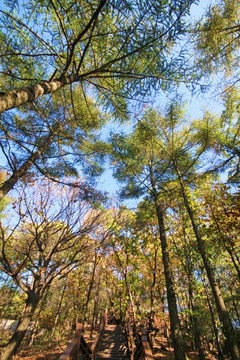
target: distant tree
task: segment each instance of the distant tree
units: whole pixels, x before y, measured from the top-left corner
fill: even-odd
[[[199,166],[203,167],[203,162],[199,162],[207,147],[207,141],[205,147],[202,148],[198,146],[196,134],[191,135],[191,131],[186,128],[181,131],[177,129],[183,117],[181,110],[176,106],[171,106],[168,115],[168,124],[166,121],[162,121],[162,125],[160,125],[162,132],[162,147],[171,164],[170,167],[172,170],[179,187],[179,191],[182,197],[186,210],[191,221],[192,226],[197,242],[199,251],[201,255],[207,275],[215,300],[218,313],[222,323],[224,333],[226,337],[229,352],[232,359],[234,360],[239,358],[239,351],[237,341],[236,333],[234,328],[228,311],[226,307],[222,293],[216,279],[216,275],[214,271],[214,267],[211,262],[205,243],[204,238],[200,230],[199,220],[195,213],[195,205],[191,198],[191,193],[190,186],[194,186],[197,180],[193,179],[198,177],[196,172]]]
[[[158,136],[160,128],[157,122],[157,113],[151,110],[146,112],[144,117],[136,125],[133,133],[125,137],[122,135],[113,135],[112,140],[112,157],[117,163],[114,169],[114,173],[117,179],[125,185],[121,193],[123,197],[137,197],[144,195],[154,206],[154,210],[157,218],[162,254],[162,258],[167,291],[168,306],[171,326],[171,334],[173,342],[175,358],[181,360],[185,359],[185,353],[183,339],[178,315],[177,302],[171,261],[169,253],[169,246],[165,224],[166,198],[168,184],[173,174],[170,160],[164,150],[164,147]],[[165,121],[167,125],[167,119],[161,119]]]
[[[2,360],[11,359],[18,349],[20,344],[23,339],[33,315],[46,290],[50,287],[54,279],[64,277],[73,269],[84,261],[87,255],[86,251],[91,244],[91,232],[98,224],[100,213],[92,209],[86,202],[82,201],[78,191],[74,189],[70,191],[63,187],[54,186],[47,180],[40,180],[32,187],[31,191],[24,188],[14,205],[16,213],[15,223],[7,226],[1,223],[0,252],[1,265],[0,269],[11,278],[26,295],[25,308],[16,330],[2,354]]]
[[[205,210],[208,215],[208,219],[206,219],[207,232],[209,237],[212,236],[215,241],[215,247],[217,243],[222,251],[227,252],[231,259],[231,262],[234,266],[239,282],[240,280],[240,269],[239,248],[240,245],[238,241],[238,219],[240,215],[240,210],[239,206],[240,202],[240,196],[238,192],[232,192],[230,186],[225,184],[223,185],[214,185],[213,191],[209,191],[204,197],[204,202]]]
[[[211,173],[228,175],[227,182],[237,185],[239,181],[240,151],[240,129],[239,114],[240,116],[239,101],[240,96],[238,88],[233,87],[222,95],[222,101],[223,109],[220,114],[216,115],[211,111],[206,111],[203,119],[193,121],[195,129],[194,143],[198,146],[199,151],[210,155],[212,161],[205,165],[205,171]]]
[[[166,270],[171,268],[169,258],[163,256],[169,253],[166,237],[165,224],[164,220],[167,208],[171,205],[170,199],[174,196],[182,201],[190,220],[197,243],[213,294],[226,339],[229,353],[232,359],[237,359],[239,355],[236,335],[229,312],[225,304],[224,298],[217,281],[214,263],[213,264],[201,230],[201,217],[197,216],[195,202],[192,198],[192,190],[205,176],[204,166],[207,160],[208,165],[211,159],[205,155],[215,135],[219,139],[225,137],[220,135],[220,130],[214,131],[214,123],[202,122],[202,128],[196,127],[196,122],[187,126],[183,124],[184,112],[181,105],[174,102],[168,108],[164,116],[153,110],[148,110],[136,126],[133,133],[126,137],[120,136],[113,137],[113,154],[119,162],[115,171],[116,177],[125,184],[122,194],[128,196],[138,196],[147,192],[154,201],[158,218],[167,289],[170,293]],[[171,316],[171,307],[168,293],[168,302],[171,324],[174,320]],[[202,359],[204,355],[201,351],[198,335],[197,343]],[[193,270],[187,269],[191,286],[191,278]],[[205,142],[201,137],[201,131],[205,131]],[[168,193],[169,200],[165,199]],[[191,307],[195,307],[192,301]],[[195,332],[197,330],[195,321]],[[173,299],[175,294],[172,293]]]
[[[157,294],[157,285],[163,281],[162,271],[161,250],[161,245],[159,239],[159,230],[157,224],[157,220],[153,205],[147,201],[142,201],[139,205],[136,212],[136,218],[135,223],[133,229],[133,234],[132,236],[137,244],[139,249],[138,251],[141,258],[141,271],[144,275],[143,274],[144,279],[148,282],[150,290],[150,318],[153,322],[154,315],[154,311],[158,306],[157,297],[159,301],[160,294]]]

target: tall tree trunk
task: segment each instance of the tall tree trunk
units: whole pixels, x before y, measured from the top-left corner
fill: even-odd
[[[176,296],[174,288],[174,284],[172,275],[171,266],[165,229],[164,224],[164,219],[163,212],[159,203],[154,176],[151,168],[150,167],[151,181],[152,191],[154,199],[157,214],[159,229],[161,245],[165,279],[166,283],[168,304],[171,330],[171,335],[173,343],[175,358],[177,360],[186,360],[185,355],[183,339],[179,320],[178,315],[177,307]]]
[[[222,350],[221,345],[219,341],[219,335],[215,320],[214,315],[214,313],[212,305],[210,298],[205,280],[202,274],[201,273],[201,278],[202,284],[203,284],[207,299],[209,309],[212,323],[215,336],[217,345],[218,354],[218,358],[219,360],[223,360],[224,359]]]
[[[180,324],[178,316],[177,306],[173,280],[172,275],[168,248],[165,231],[164,224],[163,215],[160,207],[157,202],[155,203],[157,212],[159,227],[161,244],[165,278],[166,282],[167,294],[169,313],[170,318],[171,334],[172,339],[173,343],[175,358],[177,360],[185,360],[185,356],[183,340]]]
[[[136,317],[136,308],[134,300],[132,294],[130,286],[128,281],[127,274],[127,267],[125,270],[117,251],[115,249],[114,251],[116,256],[117,256],[119,263],[121,267],[122,273],[128,294],[130,302],[130,305],[132,309],[133,314],[133,318],[135,321]],[[128,263],[128,260],[127,261]]]
[[[129,284],[127,280],[127,277],[125,282],[127,287],[128,295],[130,300],[130,304],[132,309],[133,317],[134,320],[136,320],[136,308],[134,300],[132,294]]]
[[[28,294],[28,297],[26,301],[26,305],[25,310],[16,330],[14,334],[4,349],[2,353],[1,360],[10,360],[15,355],[18,350],[21,343],[26,333],[30,323],[33,315],[37,307],[39,300],[38,298],[34,297],[34,295],[29,296]]]
[[[179,258],[184,269],[187,275],[188,283],[188,306],[190,313],[190,319],[193,330],[194,336],[194,343],[195,347],[198,351],[200,360],[205,360],[205,356],[203,350],[198,322],[198,320],[195,314],[195,306],[193,292],[193,271],[192,260],[189,264],[189,261],[186,262],[186,258],[182,258],[182,255],[176,243],[173,238],[173,242],[177,251]],[[184,218],[182,218],[183,224],[182,222],[185,245],[189,247],[189,243],[187,243],[186,234],[186,230],[184,224]],[[186,256],[190,258],[191,260],[192,256],[192,255],[190,251]]]
[[[160,286],[159,285],[157,290],[159,295],[159,296],[161,300],[161,311],[163,315],[162,320],[161,326],[163,329],[164,337],[168,338],[167,339],[168,345],[170,349],[171,347],[171,342],[170,342],[168,326],[169,320],[168,316],[166,315],[165,306],[165,297],[164,293],[165,293],[164,289],[160,288]],[[164,326],[163,324],[164,321]]]
[[[225,243],[225,247],[230,256],[234,266],[238,275],[238,279],[240,282],[240,269],[238,260],[237,258],[237,262],[234,256],[234,252],[231,247],[226,244]]]
[[[96,319],[97,311],[98,311],[99,295],[100,287],[101,277],[99,276],[97,287],[97,288],[94,300],[93,319],[92,317],[92,321],[91,328],[90,338],[92,339],[92,337],[94,326]]]
[[[191,221],[194,232],[198,245],[199,250],[203,260],[204,265],[215,300],[218,312],[223,326],[223,330],[226,338],[227,344],[229,351],[232,360],[240,360],[240,354],[237,342],[235,333],[229,314],[227,310],[219,287],[216,280],[215,275],[213,270],[205,248],[205,244],[202,238],[197,224],[195,220],[194,214],[190,206],[183,181],[180,172],[175,164],[179,180],[182,194],[187,212]]]
[[[119,320],[121,324],[122,322],[122,293],[120,289],[119,300],[119,307],[120,315],[120,319]]]

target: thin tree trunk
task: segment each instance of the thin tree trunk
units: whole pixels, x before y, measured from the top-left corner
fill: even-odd
[[[91,278],[87,295],[86,303],[85,303],[83,311],[84,311],[83,325],[83,329],[84,329],[84,325],[86,321],[87,312],[88,306],[90,299],[91,294],[94,282],[95,273],[97,265],[97,251],[95,251],[94,260],[94,265]]]
[[[126,283],[129,297],[132,309],[134,321],[136,320],[136,310],[135,303],[133,299],[132,293],[131,291],[128,283],[126,279]]]
[[[91,329],[90,337],[92,340],[92,336],[95,322],[96,318],[97,311],[98,309],[99,294],[100,288],[100,284],[101,278],[99,275],[99,278],[97,286],[97,290],[95,295],[94,304],[93,316],[92,320]]]
[[[192,278],[193,280],[193,275],[192,260],[191,263],[184,261],[186,260],[182,258],[182,255],[175,241],[173,239],[173,242],[177,251],[179,258],[184,269],[187,275],[188,283],[188,294],[189,298],[188,301],[188,305],[190,312],[190,318],[193,330],[194,336],[194,341],[193,346],[194,350],[197,349],[199,354],[199,359],[201,360],[205,360],[205,356],[203,350],[197,318],[194,312],[195,311],[195,307],[193,293],[193,285]],[[183,230],[185,244],[189,247],[189,244],[187,243],[185,226],[184,225],[184,220],[182,217],[183,225]],[[190,251],[187,255],[190,258],[192,258],[192,255]],[[194,347],[195,344],[195,348]]]
[[[37,330],[39,322],[39,318],[40,312],[39,312],[38,316],[34,324],[34,326],[30,339],[28,346],[30,347],[32,346],[37,333]]]
[[[164,224],[164,219],[162,210],[158,200],[157,192],[156,187],[155,180],[151,167],[150,169],[152,190],[157,214],[159,229],[161,245],[165,279],[166,283],[168,304],[170,320],[171,334],[172,339],[173,343],[175,358],[177,360],[186,360],[185,355],[183,339],[179,320],[178,315],[176,297],[171,269],[171,266],[167,241],[166,236]]]
[[[54,333],[56,329],[57,324],[60,312],[61,309],[64,296],[67,285],[67,281],[66,279],[64,286],[61,296],[60,302],[58,306],[57,312],[54,323],[51,334],[51,338],[53,338]]]
[[[231,296],[232,301],[235,312],[237,318],[239,323],[240,323],[239,309],[238,308],[236,303],[234,299],[234,295],[231,289],[231,286],[229,289]]]
[[[173,279],[172,278],[170,261],[168,248],[164,226],[163,214],[158,203],[155,203],[156,207],[159,225],[161,245],[162,249],[162,253],[165,277],[167,290],[167,294],[169,313],[170,318],[171,334],[172,339],[173,343],[175,358],[177,360],[185,360],[185,356],[183,340],[182,334],[179,321],[177,308],[176,297],[174,289]]]
[[[162,307],[161,305],[162,310],[163,318],[164,326],[162,322],[162,325],[164,337],[168,338],[167,339],[168,345],[171,350],[171,342],[170,342],[168,326],[169,320],[167,317],[165,309],[165,301],[164,290],[161,291],[158,287],[158,293],[161,299],[161,300]]]
[[[181,176],[176,165],[176,170],[178,175],[185,206],[192,224],[192,225],[198,245],[199,250],[203,260],[204,266],[206,270],[209,281],[215,300],[218,312],[223,326],[223,330],[226,337],[227,344],[229,351],[232,360],[240,360],[240,354],[237,343],[234,329],[233,327],[220,290],[218,285],[209,259],[205,248],[205,244],[202,238],[198,227],[192,210],[189,203],[185,190],[185,187]]]
[[[195,306],[193,296],[193,292],[192,288],[191,279],[189,275],[189,299],[190,315],[192,312],[191,318],[194,331],[194,338],[197,349],[198,349],[199,357],[200,360],[205,360],[205,356],[203,351],[202,346],[200,335],[199,327],[198,325],[198,321],[195,314]]]
[[[122,271],[122,273],[126,287],[130,301],[130,303],[132,308],[133,314],[133,318],[135,322],[136,319],[136,309],[134,301],[132,295],[130,287],[128,282],[127,275],[127,269],[124,269],[122,262],[119,256],[117,251],[115,251],[115,253],[118,258],[118,260],[120,264]]]
[[[121,290],[119,295],[120,309],[120,319],[119,320],[121,324],[122,322],[122,294]]]
[[[26,333],[30,323],[35,310],[36,310],[39,301],[40,300],[33,297],[35,296],[28,296],[27,300],[26,301],[26,305],[25,310],[16,330],[14,334],[4,349],[1,356],[1,360],[10,360],[16,353]]]
[[[211,302],[208,291],[206,283],[202,275],[201,274],[201,279],[203,284],[207,299],[209,309],[212,322],[214,332],[216,340],[217,345],[218,355],[219,360],[223,360],[224,359],[222,349],[219,340],[219,336],[217,327],[215,322],[214,313]]]
[[[158,249],[155,249],[154,256],[154,266],[152,270],[152,274],[153,276],[151,286],[150,301],[150,313],[151,321],[153,321],[153,315],[154,299],[153,293],[156,283],[156,279],[157,263],[157,255]]]
[[[226,244],[225,243],[225,247],[231,258],[234,266],[237,272],[238,276],[238,280],[240,281],[240,268],[238,263],[237,263],[235,258],[234,257],[234,253],[231,248],[231,247]]]

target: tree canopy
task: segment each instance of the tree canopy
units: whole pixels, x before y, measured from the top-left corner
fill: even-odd
[[[29,2],[6,1],[5,6],[1,11],[1,53],[2,63],[1,68],[2,92],[0,99],[0,112],[31,102],[44,94],[51,94],[61,87],[78,82],[84,91],[90,88],[97,94],[99,100],[117,112],[126,111],[125,106],[128,99],[146,94],[162,86],[166,86],[172,81],[181,79],[180,75],[175,75],[181,70],[180,57],[169,56],[169,51],[185,31],[184,18],[194,0],[154,1],[143,2],[139,1],[105,1],[79,2],[65,1],[58,2],[54,1],[44,2],[33,1]]]
[[[0,4],[0,246],[0,314],[2,321],[17,321],[16,329],[1,340],[1,360],[11,360],[21,347],[29,351],[37,345],[67,343],[72,334],[73,325],[81,321],[84,331],[94,337],[105,307],[109,308],[110,322],[121,323],[132,314],[137,335],[147,321],[151,334],[153,351],[157,347],[162,356],[174,356],[176,360],[194,359],[239,360],[239,283],[240,279],[239,238],[240,201],[239,194],[240,139],[239,106],[239,1],[216,0],[204,9],[196,0],[108,0],[48,0],[6,0]],[[189,103],[196,103],[196,91],[204,108],[199,115],[197,109],[188,112]],[[118,183],[116,197],[109,197],[113,175]],[[109,175],[105,188],[99,180],[106,170]],[[137,206],[133,209],[129,200],[135,198]]]

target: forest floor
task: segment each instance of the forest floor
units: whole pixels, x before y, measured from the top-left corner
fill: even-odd
[[[12,358],[15,360],[55,360],[59,358],[59,357],[66,347],[66,342],[64,345],[60,346],[55,346],[43,349],[43,350],[35,346],[30,349],[26,349],[22,351],[19,352],[19,354]]]
[[[43,343],[43,342],[36,344],[30,348],[26,347],[22,350],[17,355],[13,357],[13,360],[57,360],[66,347],[66,344],[71,340],[72,336],[61,341],[50,341]],[[174,356],[173,347],[170,348],[167,339],[164,335],[159,332],[156,336],[154,342],[153,348],[154,358],[157,360],[174,360]],[[198,360],[199,356],[197,352],[189,351],[187,353],[187,358],[190,360]],[[204,351],[207,360],[217,360],[217,355],[208,351]],[[84,337],[90,346],[92,342],[94,341],[90,339],[90,332],[86,330]],[[93,337],[97,335],[94,333]]]
[[[157,360],[164,360],[162,359],[170,360],[174,360],[174,354],[173,347],[169,347],[168,341],[166,337],[162,334],[159,331],[156,336],[154,341],[153,348],[154,358]],[[199,360],[199,356],[198,352],[194,351],[193,352],[190,348],[186,350],[187,359],[192,360]],[[204,350],[204,352],[206,360],[216,360],[217,358],[217,354]]]
[[[14,355],[13,360],[57,360],[62,353],[66,348],[66,346],[71,340],[73,336],[73,335],[68,338],[67,338],[63,341],[48,341],[48,342],[44,344],[45,343],[36,344],[30,348],[25,348],[21,351],[15,356]],[[91,341],[90,336],[90,332],[86,331],[84,335],[85,340],[86,340],[89,345],[90,346],[94,339],[97,333],[93,333],[93,338]]]

